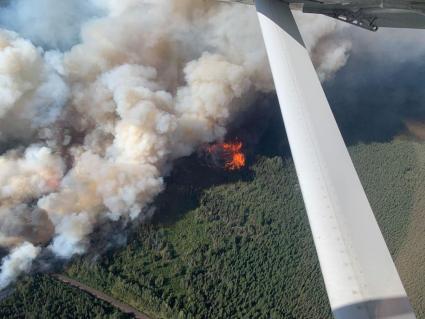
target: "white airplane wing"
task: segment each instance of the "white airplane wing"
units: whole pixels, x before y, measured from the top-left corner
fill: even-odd
[[[415,318],[404,288],[352,162],[321,85],[287,3],[279,0],[256,0],[256,6],[265,42],[286,129],[313,236],[333,314],[338,319],[394,318],[401,319]]]

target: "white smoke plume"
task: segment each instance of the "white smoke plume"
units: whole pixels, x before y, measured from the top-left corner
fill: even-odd
[[[0,26],[9,29],[13,29],[25,38],[30,38],[33,43],[51,49],[69,49],[74,43],[78,41],[80,28],[81,24],[90,19],[95,15],[103,15],[90,1],[82,0],[65,1],[49,0],[12,0],[10,5],[0,11]]]
[[[11,282],[15,280],[18,275],[22,272],[26,272],[30,270],[32,263],[32,261],[36,258],[40,251],[40,248],[35,246],[28,242],[26,242],[13,249],[9,255],[4,258],[1,268],[0,277],[0,289],[7,287]]]
[[[11,250],[4,260],[0,276],[0,289],[10,283],[23,271],[28,271],[41,249],[51,250],[58,258],[69,258],[76,254],[83,254],[89,247],[89,236],[97,226],[116,222],[127,223],[139,221],[152,212],[150,205],[157,194],[165,188],[163,177],[170,172],[173,160],[191,154],[199,145],[223,138],[226,133],[226,125],[246,106],[256,91],[268,92],[274,88],[255,12],[252,7],[227,5],[205,0],[159,0],[155,1],[129,0],[87,1],[19,0],[0,10],[0,25],[11,30],[0,29],[0,141],[8,151],[0,155],[0,246]],[[318,63],[327,75],[337,69],[328,62]],[[326,30],[317,37],[329,36],[333,30]],[[312,47],[317,47],[321,41],[312,39]],[[333,55],[339,58],[341,54],[338,48]]]
[[[30,42],[19,37],[16,33],[0,29],[0,142],[8,138],[29,138],[38,128],[54,123],[58,118],[69,95],[69,88],[61,77],[54,71],[52,66],[43,57],[43,53]]]
[[[317,72],[322,82],[333,78],[336,72],[346,64],[352,47],[352,43],[348,33],[344,32],[350,25],[322,15],[302,13],[298,11],[294,11],[294,15],[301,32],[306,45],[309,51]]]

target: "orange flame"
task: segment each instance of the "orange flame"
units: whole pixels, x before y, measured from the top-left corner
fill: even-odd
[[[220,154],[225,161],[224,168],[231,171],[238,170],[244,167],[246,163],[246,159],[245,155],[242,150],[243,146],[243,143],[239,141],[235,141],[237,142],[220,143],[212,145],[207,148],[208,152],[214,154]]]

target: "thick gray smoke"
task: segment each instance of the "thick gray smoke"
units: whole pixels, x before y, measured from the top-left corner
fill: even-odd
[[[254,9],[246,6],[231,6],[213,1],[193,0],[160,0],[156,1],[128,0],[57,1],[49,0],[19,0],[0,10],[0,105],[0,141],[7,150],[0,157],[0,246],[9,249],[10,253],[3,261],[0,276],[0,289],[10,283],[23,271],[28,271],[41,249],[49,250],[60,258],[68,258],[76,254],[83,254],[88,248],[88,237],[98,226],[116,222],[127,223],[139,221],[152,212],[149,206],[157,194],[164,189],[163,176],[170,171],[173,160],[191,154],[199,145],[224,138],[226,126],[247,105],[256,91],[268,92],[274,89]],[[347,47],[341,49],[336,43],[330,52],[323,50],[322,39],[330,43],[335,27],[326,20],[322,29],[308,40],[323,79],[345,63]],[[316,26],[322,26],[323,22],[314,21]],[[326,58],[322,62],[317,53]]]
[[[299,26],[306,45],[309,51],[317,72],[322,82],[333,78],[336,72],[344,66],[347,62],[352,46],[350,39],[344,31],[348,28],[348,25],[329,18],[322,15],[310,14],[305,14],[298,11],[294,11],[294,15]]]
[[[65,1],[49,0],[13,0],[8,7],[0,11],[0,26],[17,32],[23,37],[30,39],[35,45],[39,45],[50,49],[59,49],[64,50],[68,49],[79,40],[79,35],[81,24],[90,19],[95,15],[102,15],[99,9],[96,9],[90,1],[82,0]]]
[[[409,127],[410,121],[419,122],[425,122],[425,110],[424,106],[425,96],[422,79],[425,73],[425,53],[424,30],[394,29],[380,29],[376,32],[371,32],[355,27],[349,27],[342,31],[352,43],[351,57],[344,68],[339,72],[336,78],[325,83],[325,89],[339,125],[347,143],[369,142],[376,141],[383,142],[391,140],[395,137],[406,132],[406,127],[417,131],[418,127],[417,123]]]
[[[21,272],[26,272],[30,270],[32,264],[32,260],[36,258],[40,252],[40,248],[36,247],[32,244],[28,242],[24,242],[12,250],[10,254],[3,260],[2,268],[2,272],[0,274],[0,290],[6,287],[13,281],[14,281]]]

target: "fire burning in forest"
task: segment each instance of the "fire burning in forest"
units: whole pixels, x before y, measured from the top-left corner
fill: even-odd
[[[240,141],[229,142],[217,143],[210,145],[206,147],[206,152],[210,160],[217,166],[222,166],[226,170],[233,171],[242,169],[246,163],[246,157],[243,151],[243,143]]]
[[[166,188],[164,180],[176,160],[190,156],[199,146],[223,139],[231,122],[249,107],[256,90],[266,93],[274,89],[260,30],[255,23],[245,23],[256,19],[255,10],[248,7],[227,7],[217,2],[189,0],[162,0],[150,1],[128,0],[77,0],[59,1],[51,0],[35,1],[0,1],[0,69],[2,84],[0,88],[0,249],[9,255],[0,259],[0,291],[16,280],[21,273],[31,271],[33,263],[38,257],[47,268],[52,255],[62,261],[87,252],[95,241],[100,250],[107,249],[116,242],[109,240],[117,230],[113,225],[121,225],[125,231],[117,232],[120,237],[151,216],[155,197]],[[212,156],[201,147],[205,159],[216,157],[218,167],[234,171],[244,166],[245,160],[241,142],[211,145]]]

